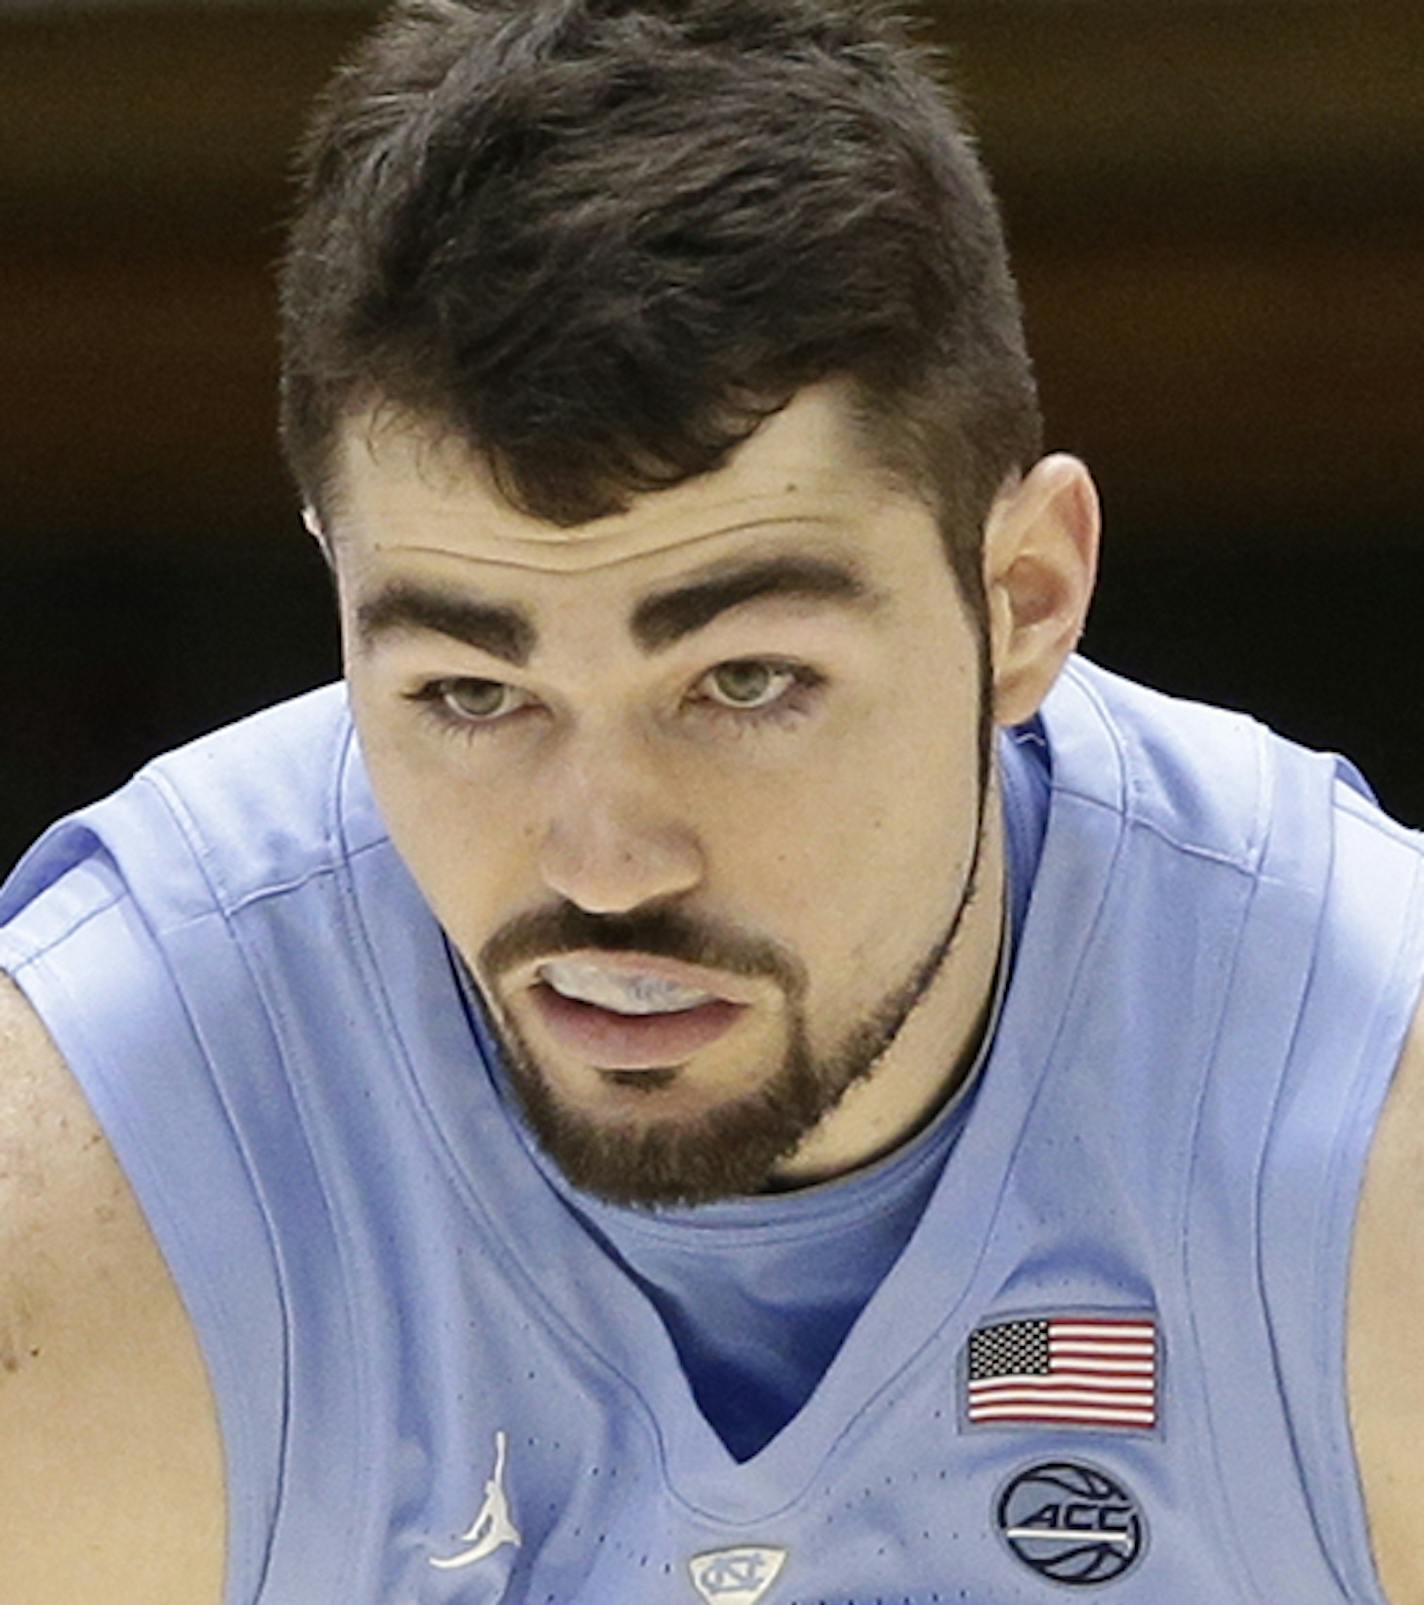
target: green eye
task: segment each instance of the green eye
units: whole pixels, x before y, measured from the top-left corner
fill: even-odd
[[[692,700],[691,711],[737,734],[764,727],[791,726],[809,712],[826,682],[819,672],[802,665],[760,660],[733,660],[708,671],[699,683],[710,690]],[[521,691],[502,682],[470,677],[450,677],[430,681],[402,696],[417,706],[442,732],[467,739],[479,739],[522,724],[524,716],[538,711],[538,704]]]
[[[446,682],[442,690],[442,701],[455,716],[476,720],[493,718],[501,711],[501,697],[510,689],[499,682],[475,679],[459,679]]]
[[[760,728],[791,727],[810,711],[826,682],[824,676],[809,666],[763,660],[735,660],[717,666],[703,679],[709,690],[700,698],[702,713],[737,733]]]
[[[752,660],[747,660],[720,665],[712,674],[719,689],[737,706],[756,704],[764,698],[773,681],[779,678],[789,681],[795,678],[791,670]]]

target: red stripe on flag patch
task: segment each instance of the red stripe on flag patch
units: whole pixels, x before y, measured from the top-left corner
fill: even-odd
[[[1036,1317],[999,1322],[973,1331],[968,1346],[966,1415],[969,1423],[1081,1425],[1102,1428],[1152,1429],[1157,1424],[1158,1341],[1155,1321],[1150,1317]]]

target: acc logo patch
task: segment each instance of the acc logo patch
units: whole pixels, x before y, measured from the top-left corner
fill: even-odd
[[[693,1584],[707,1605],[757,1605],[780,1574],[789,1553],[785,1549],[761,1546],[746,1546],[733,1549],[694,1556],[688,1563]]]
[[[1085,1462],[1057,1460],[1037,1464],[1015,1475],[998,1493],[993,1511],[998,1532],[1015,1558],[1037,1574],[1069,1586],[1094,1586],[1116,1581],[1135,1567],[1147,1546],[1147,1526],[1138,1502],[1119,1480]]]

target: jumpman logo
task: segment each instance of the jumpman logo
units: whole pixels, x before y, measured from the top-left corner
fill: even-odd
[[[495,1434],[496,1456],[493,1475],[485,1484],[485,1499],[469,1530],[460,1539],[474,1546],[463,1553],[446,1559],[430,1558],[429,1565],[440,1569],[454,1569],[468,1566],[485,1558],[506,1544],[521,1546],[521,1536],[512,1519],[503,1486],[507,1442],[506,1433],[500,1431]]]

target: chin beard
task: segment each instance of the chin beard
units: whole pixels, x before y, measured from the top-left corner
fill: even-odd
[[[825,1114],[826,1098],[807,1058],[791,1054],[767,1083],[700,1116],[658,1119],[655,1108],[663,1091],[684,1071],[653,1072],[641,1085],[645,1107],[636,1120],[618,1124],[568,1107],[553,1094],[543,1073],[527,1059],[507,1058],[511,1082],[523,1114],[538,1142],[574,1187],[615,1204],[647,1207],[700,1204],[764,1191],[775,1169]]]
[[[781,1061],[754,1089],[698,1116],[657,1118],[657,1100],[688,1070],[640,1071],[624,1082],[641,1090],[644,1104],[636,1120],[619,1122],[593,1117],[559,1099],[523,1036],[510,1021],[497,1028],[506,1079],[537,1142],[575,1187],[614,1204],[646,1207],[699,1204],[759,1194],[774,1189],[777,1169],[840,1103],[852,1086],[869,1077],[942,967],[977,892],[980,847],[977,843],[964,894],[940,939],[906,980],[886,994],[870,1016],[819,1064],[810,1050],[804,1009],[790,1004],[790,1043]]]
[[[981,643],[981,689],[978,750],[979,781],[973,851],[961,894],[939,938],[921,961],[831,1053],[819,1059],[810,1050],[803,988],[782,975],[790,1037],[783,1058],[754,1089],[696,1117],[656,1117],[658,1097],[690,1070],[642,1071],[623,1083],[644,1093],[638,1119],[621,1123],[593,1117],[559,1099],[516,1023],[486,1005],[485,1014],[500,1045],[504,1078],[538,1143],[575,1188],[615,1204],[645,1207],[701,1204],[773,1191],[778,1168],[840,1103],[851,1087],[870,1076],[941,969],[980,890],[993,735],[986,645]],[[626,945],[698,961],[702,956],[696,944],[645,939],[641,929],[630,925]],[[563,946],[596,945],[609,934],[577,910],[565,910],[571,929]]]

